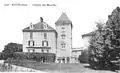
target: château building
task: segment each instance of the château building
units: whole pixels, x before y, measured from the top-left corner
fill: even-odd
[[[56,62],[62,63],[66,63],[71,62],[72,52],[72,21],[67,17],[66,13],[62,13],[62,14],[59,19],[55,22],[56,29],[53,28],[44,21],[42,17],[40,17],[40,21],[38,23],[34,24],[31,23],[30,26],[27,27],[23,29],[23,52],[32,52],[47,53],[55,53],[56,55]]]

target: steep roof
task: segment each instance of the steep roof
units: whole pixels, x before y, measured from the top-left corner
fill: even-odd
[[[55,24],[56,24],[60,22],[64,22],[71,23],[71,21],[68,17],[65,12],[63,12],[60,17],[56,22]]]
[[[23,32],[28,31],[45,31],[43,30],[50,31],[57,31],[55,29],[50,26],[45,22],[39,22],[33,25],[33,29],[30,29],[30,26],[23,29]],[[43,27],[46,26],[46,28]]]
[[[62,21],[64,20],[71,21],[66,14],[66,13],[63,12],[59,19],[57,20]]]

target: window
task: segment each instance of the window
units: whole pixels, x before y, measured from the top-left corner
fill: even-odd
[[[32,28],[33,30],[34,26],[31,22],[30,27],[31,30]]]
[[[34,42],[35,41],[31,40],[29,41],[28,42],[29,47],[30,46],[34,46]]]
[[[49,52],[49,50],[46,51]]]
[[[43,48],[41,51],[42,52],[44,52]]]
[[[33,52],[35,52],[35,49],[33,49]]]
[[[28,51],[29,52],[30,52],[29,48]]]
[[[28,52],[34,52],[34,49],[28,49]]]
[[[65,29],[65,27],[62,27],[62,29]]]
[[[61,31],[61,33],[65,33],[65,31]]]
[[[33,39],[33,32],[30,32],[30,39]]]
[[[65,45],[65,43],[61,43],[62,48],[65,48],[66,43]]]
[[[48,41],[42,41],[42,46],[48,46]]]
[[[46,23],[42,23],[44,24],[44,29],[47,29],[48,25]]]
[[[61,36],[62,39],[65,39],[65,36],[67,35],[63,34]]]
[[[47,39],[47,33],[44,33],[44,39]]]

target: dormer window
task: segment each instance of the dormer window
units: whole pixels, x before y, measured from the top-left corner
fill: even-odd
[[[48,27],[46,23],[44,26],[44,29],[48,29],[46,28]]]
[[[31,22],[30,24],[30,29],[33,29],[34,27],[34,26]]]
[[[43,28],[46,29],[47,29],[48,26],[46,22],[43,22]]]

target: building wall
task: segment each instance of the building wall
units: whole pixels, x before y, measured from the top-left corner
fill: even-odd
[[[58,34],[57,43],[57,47],[58,51],[57,49],[57,54],[58,56],[63,57],[63,56],[66,57],[70,57],[71,55],[72,41],[72,33],[71,24],[69,25],[56,25],[56,30]],[[66,45],[65,44],[65,48],[62,48],[61,42],[62,43],[63,41]],[[65,39],[62,39],[61,35],[64,34],[65,34]],[[65,29],[62,29],[63,28]]]
[[[85,36],[84,35],[83,40],[84,49],[88,49],[89,44],[91,37],[92,36]]]
[[[48,47],[52,47],[51,48],[49,52],[54,53],[56,53],[56,39],[55,32],[47,32],[46,31],[47,35],[47,39],[46,39],[48,42]],[[33,39],[35,42],[34,47],[42,47],[42,41],[44,41],[44,34],[45,32],[38,32],[33,32]],[[23,32],[23,52],[28,52],[28,49],[25,47],[29,47],[28,44],[29,39],[30,41],[30,32]],[[36,50],[35,48],[35,52],[41,52],[41,49],[37,48]]]
[[[80,51],[76,51],[72,52],[72,56],[78,58],[79,56],[80,55],[81,55],[82,50]]]

